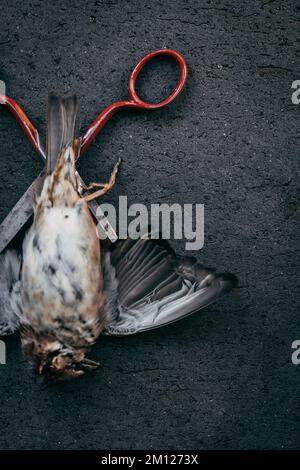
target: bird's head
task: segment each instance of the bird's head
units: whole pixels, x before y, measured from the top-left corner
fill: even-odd
[[[85,357],[87,350],[81,349],[76,349],[63,345],[60,341],[49,336],[29,336],[23,333],[22,336],[22,349],[25,356],[33,367],[36,374],[41,377],[50,382],[59,382],[79,377],[90,371],[94,370],[99,367],[99,363],[90,360]]]

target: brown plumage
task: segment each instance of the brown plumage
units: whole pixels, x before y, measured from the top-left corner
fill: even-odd
[[[21,280],[21,289],[23,313],[21,336],[23,350],[39,374],[46,374],[56,380],[75,377],[83,374],[85,370],[96,368],[98,363],[87,360],[85,356],[89,348],[96,340],[104,326],[104,304],[101,272],[100,267],[100,245],[96,232],[96,228],[85,199],[81,198],[77,190],[74,145],[74,134],[77,106],[75,97],[63,100],[50,95],[48,118],[48,154],[47,169],[48,175],[45,180],[42,191],[35,204],[34,222],[23,244],[23,262]],[[55,157],[56,152],[60,153],[59,158]]]

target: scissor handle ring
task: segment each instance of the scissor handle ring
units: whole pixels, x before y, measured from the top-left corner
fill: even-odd
[[[137,65],[134,69],[130,77],[128,88],[130,97],[135,104],[140,108],[151,110],[160,109],[166,106],[174,101],[182,92],[187,80],[187,65],[183,57],[177,52],[173,50],[169,49],[162,49],[150,53],[143,58]],[[153,58],[161,55],[165,55],[174,58],[180,66],[180,78],[178,83],[176,87],[169,97],[162,101],[158,103],[148,103],[140,99],[136,91],[136,81],[139,74],[142,68]]]

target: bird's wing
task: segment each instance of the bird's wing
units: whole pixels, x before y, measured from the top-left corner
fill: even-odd
[[[138,239],[138,241],[130,240],[120,240],[109,250],[104,251],[102,259],[102,267],[104,275],[104,286],[106,297],[106,306],[107,322],[103,333],[109,335],[128,335],[163,326],[183,318],[209,305],[237,285],[237,279],[235,275],[229,273],[217,274],[214,269],[206,268],[191,257],[178,257],[165,240]]]
[[[7,250],[6,252],[0,255],[0,336],[11,334],[16,331],[19,327],[20,318],[22,313],[21,304],[20,281],[20,277],[21,257],[15,250]]]
[[[102,255],[102,268],[104,276],[104,287],[106,299],[106,312],[107,320],[103,334],[110,335],[128,335],[160,327],[181,319],[207,306],[237,285],[237,278],[231,273],[217,274],[214,269],[206,268],[191,257],[181,257],[176,255],[168,243],[162,240],[140,239],[136,240],[120,240],[109,249],[104,249]],[[18,329],[22,313],[20,287],[20,274],[21,256],[12,250],[8,250],[0,256],[0,336],[10,334]]]

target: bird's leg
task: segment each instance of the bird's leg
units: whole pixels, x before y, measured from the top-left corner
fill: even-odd
[[[118,168],[121,162],[121,159],[119,159],[115,165],[112,172],[108,183],[100,183],[94,182],[84,188],[86,191],[96,188],[105,188],[108,186],[110,186],[109,190],[110,189],[111,189],[115,183],[117,172],[118,174]]]
[[[109,181],[106,183],[92,183],[84,189],[89,190],[90,190],[94,188],[102,188],[102,189],[82,197],[87,202],[89,202],[103,195],[113,188],[115,184],[116,178],[118,171],[119,166],[121,162],[120,158],[115,165],[111,174]]]

